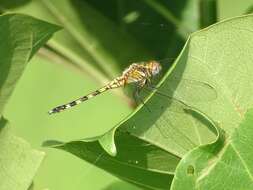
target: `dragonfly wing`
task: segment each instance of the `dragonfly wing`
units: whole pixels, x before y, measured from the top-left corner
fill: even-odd
[[[184,79],[174,79],[170,81],[170,85],[163,85],[157,89],[158,88],[147,86],[144,88],[148,91],[155,91],[154,97],[148,102],[146,107],[150,107],[151,112],[161,115],[159,119],[159,122],[155,125],[159,130],[161,134],[164,138],[172,138],[170,132],[171,128],[174,128],[173,125],[175,119],[180,119],[183,117],[178,115],[187,113],[185,116],[187,117],[188,113],[191,113],[191,110],[195,110],[197,109],[189,105],[194,105],[194,102],[205,101],[209,101],[213,100],[217,98],[217,94],[215,88],[207,83],[202,82],[194,80]],[[188,122],[192,122],[192,116],[186,119]],[[174,85],[177,87],[173,89]],[[168,125],[172,127],[168,128]],[[174,84],[176,81],[177,85]],[[167,123],[163,124],[160,123]]]
[[[144,109],[148,108],[147,111],[150,114],[155,115],[159,115],[158,119],[154,124],[154,125],[160,132],[160,133],[165,139],[170,138],[175,138],[172,136],[173,132],[172,131],[176,130],[177,126],[174,123],[175,121],[183,117],[179,115],[185,114],[185,118],[186,117],[189,110],[194,110],[194,108],[182,101],[168,95],[164,94],[157,90],[156,91],[152,99],[145,104]],[[146,90],[150,92],[151,89]],[[143,89],[147,89],[146,87]]]
[[[152,109],[150,108],[148,108],[154,111],[160,112],[169,107],[170,112],[184,113],[188,110],[193,108],[192,107],[186,103],[174,97],[170,96],[170,95],[160,91],[160,90],[155,89],[151,87],[146,87],[142,88],[148,92],[155,91],[155,95],[153,95],[158,97],[154,99],[155,103],[152,104]],[[150,105],[145,105],[148,106]],[[165,103],[166,101],[166,105]]]
[[[185,102],[192,102],[192,103],[196,102],[211,101],[216,99],[217,97],[217,92],[215,88],[211,85],[205,82],[189,79],[176,78],[172,77],[168,84],[162,85],[159,89],[159,91],[163,94],[169,94],[174,96],[172,97],[177,97],[177,99],[179,99]]]
[[[170,79],[168,83],[163,84],[158,88],[154,87],[150,85],[145,86],[144,89],[148,91],[156,91],[154,96],[158,96],[161,98],[156,99],[157,105],[163,105],[165,101],[166,102],[167,102],[170,111],[179,112],[185,112],[185,110],[188,110],[193,108],[189,105],[191,105],[197,102],[203,102],[215,100],[217,97],[217,92],[214,87],[209,84],[205,82],[190,79],[174,78],[174,77]],[[164,100],[164,98],[167,98],[168,100]],[[157,103],[161,101],[161,104]],[[155,104],[152,105],[156,105],[156,102]]]

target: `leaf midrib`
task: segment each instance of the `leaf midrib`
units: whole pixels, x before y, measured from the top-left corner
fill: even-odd
[[[249,171],[246,163],[243,158],[233,144],[233,143],[232,139],[231,139],[226,142],[225,143],[222,151],[220,152],[222,153],[218,153],[219,155],[217,160],[210,166],[209,167],[206,172],[202,173],[198,178],[197,177],[196,184],[200,182],[203,178],[204,180],[206,176],[214,169],[215,169],[215,167],[219,162],[220,161],[221,161],[223,156],[226,152],[229,147],[231,147],[234,151],[236,155],[245,169],[248,175],[252,182],[253,182],[253,174]]]

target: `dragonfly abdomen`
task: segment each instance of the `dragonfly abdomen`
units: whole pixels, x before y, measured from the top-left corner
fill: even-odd
[[[66,104],[58,106],[49,111],[49,114],[58,113],[65,110],[77,105],[94,97],[110,89],[112,89],[120,87],[124,85],[124,81],[125,81],[123,77],[118,77],[111,82],[105,86],[97,90],[92,92],[89,94],[79,98]]]
[[[89,94],[75,100],[66,104],[58,106],[49,111],[49,114],[57,113],[63,111],[79,104],[96,96],[110,89],[109,86],[105,86]]]

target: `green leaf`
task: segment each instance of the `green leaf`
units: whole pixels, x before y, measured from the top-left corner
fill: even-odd
[[[219,123],[222,128],[230,135],[242,120],[246,110],[253,106],[253,97],[251,94],[253,87],[251,74],[253,70],[252,60],[253,54],[251,46],[253,37],[252,29],[253,15],[231,19],[221,22],[191,35],[178,59],[162,81],[159,90],[184,102],[191,107],[195,108],[206,114],[215,121]],[[143,107],[124,121],[120,127],[126,127],[131,134],[160,147],[169,152],[182,157],[186,152],[199,145],[207,143],[213,140],[215,136],[210,128],[200,123],[190,116],[182,113],[173,112],[173,103],[155,94],[145,104],[152,110],[152,114],[148,113],[147,109]],[[184,80],[180,81],[171,80],[176,77],[200,81],[209,84],[217,92],[217,96],[214,100],[209,97],[213,93],[209,90],[202,88],[197,90],[190,85],[186,86]],[[208,101],[202,101],[205,96]],[[163,127],[163,132],[157,129]]]
[[[29,188],[36,173],[46,153],[31,148],[31,147],[27,142],[22,139],[18,137],[14,136],[10,130],[9,124],[6,119],[1,118],[0,121],[0,169],[1,167],[0,174],[0,189],[5,190],[5,189],[26,190]]]
[[[175,167],[179,161],[179,158],[156,147],[150,144],[136,138],[126,133],[118,133],[115,140],[118,148],[117,156],[113,157],[107,154],[104,150],[100,145],[98,141],[90,141],[92,139],[75,141],[66,143],[51,141],[46,142],[43,146],[48,146],[64,150],[69,152],[84,160],[85,160],[101,168],[122,179],[139,186],[152,189],[166,189],[169,187],[173,177],[173,172],[175,169]]]
[[[227,135],[219,128],[219,136],[214,143],[207,145],[201,146],[189,152],[180,162],[177,168],[172,187],[171,190],[180,190],[187,189],[192,190],[199,189],[197,190],[211,189],[236,190],[240,189],[249,190],[253,188],[253,179],[252,154],[253,150],[252,146],[253,140],[253,109],[251,109],[245,114],[245,118],[231,136]]]
[[[0,16],[0,42],[1,40],[0,49],[0,108],[0,114],[3,110],[5,105],[14,89],[17,82],[24,70],[28,61],[41,46],[51,37],[53,33],[60,29],[59,27],[48,23],[43,21],[38,20],[28,16],[17,14],[8,14],[6,15]]]
[[[134,112],[113,129],[103,136],[97,137],[104,148],[110,155],[115,155],[115,151],[111,148],[116,146],[118,155],[109,159],[114,160],[123,152],[131,151],[125,147],[133,146],[134,138],[139,141],[133,149],[135,152],[142,142],[151,146],[156,151],[156,157],[162,156],[162,158],[169,157],[177,158],[164,162],[160,160],[158,165],[153,166],[148,165],[142,168],[149,174],[150,169],[154,168],[159,173],[167,172],[167,181],[162,181],[158,184],[148,185],[153,188],[157,188],[168,189],[171,182],[171,176],[175,171],[172,166],[177,163],[179,158],[181,158],[189,151],[201,145],[213,142],[216,138],[217,133],[204,115],[208,115],[213,120],[218,123],[222,130],[224,130],[229,137],[242,121],[246,110],[253,106],[253,95],[252,97],[253,86],[251,74],[253,71],[253,66],[252,62],[253,58],[252,46],[253,42],[253,15],[248,15],[224,21],[202,30],[191,35],[179,57],[160,83],[157,88],[159,92],[155,92],[145,100],[145,106],[141,106]],[[97,165],[96,159],[103,151],[94,145],[98,146],[98,141],[86,143],[78,141],[56,146],[87,160],[90,155],[96,155],[90,162]],[[124,173],[117,173],[116,175],[124,179],[139,184],[140,177],[132,178],[135,172],[129,167],[124,169]],[[136,157],[143,157],[149,164],[149,151],[138,151],[134,153],[129,152],[129,156],[133,156],[131,160],[136,160]],[[99,166],[114,174],[115,174],[114,167],[106,167]],[[144,172],[141,184],[149,183],[150,179],[145,177]],[[168,96],[176,98],[178,101],[160,95],[161,91]],[[201,113],[206,113],[201,115],[183,110],[195,110]],[[120,165],[128,164],[127,159],[122,159]],[[128,140],[122,140],[125,133],[129,134]],[[111,140],[112,134],[115,130],[115,143]],[[131,176],[127,176],[125,169],[131,171]],[[158,168],[167,168],[170,164],[170,169],[164,171]],[[194,168],[190,167],[188,171],[193,172]],[[153,178],[158,177],[153,173]],[[89,149],[88,153],[83,150]],[[106,139],[101,141],[102,138]]]

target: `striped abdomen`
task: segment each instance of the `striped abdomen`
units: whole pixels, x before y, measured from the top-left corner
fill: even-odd
[[[125,77],[118,77],[111,82],[105,86],[89,94],[75,100],[66,104],[58,106],[49,111],[49,114],[57,113],[63,111],[79,104],[96,96],[110,89],[112,89],[120,87],[124,85],[125,83]]]

